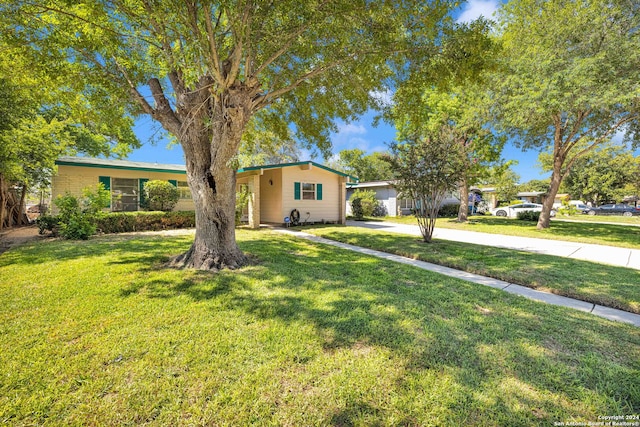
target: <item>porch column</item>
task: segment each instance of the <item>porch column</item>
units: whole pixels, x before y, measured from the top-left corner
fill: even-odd
[[[250,228],[257,229],[260,225],[260,175],[254,175],[249,178],[248,189],[249,187],[248,221]]]
[[[339,177],[339,223],[346,226],[346,183],[348,178],[344,177]]]

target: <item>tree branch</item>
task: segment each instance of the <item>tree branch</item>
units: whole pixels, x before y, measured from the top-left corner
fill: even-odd
[[[156,108],[153,110],[152,117],[162,123],[165,128],[177,136],[180,135],[181,125],[182,124],[178,117],[177,117],[165,95],[159,80],[156,78],[151,78],[148,82],[153,97],[156,103]]]
[[[221,63],[216,43],[215,36],[215,31],[212,25],[212,18],[210,9],[207,6],[204,11],[205,15],[205,23],[207,35],[209,49],[210,55],[210,65],[213,76],[216,82],[221,86],[224,82],[224,78],[222,75],[220,68]],[[217,27],[220,17],[218,17],[218,22],[216,22],[216,27]]]
[[[94,22],[79,16],[73,13],[68,12],[64,10],[56,8],[30,2],[25,2],[25,4],[39,8],[44,9],[42,10],[58,13],[96,27],[102,30],[123,38],[129,38],[138,39],[146,43],[160,48],[160,46],[148,39],[142,37],[138,37],[130,34],[121,33],[111,28],[104,26],[98,24]]]
[[[336,67],[350,60],[352,58],[344,58],[342,59],[310,71],[306,73],[289,85],[277,90],[270,92],[254,101],[252,106],[252,110],[256,111],[268,105],[269,103],[283,95],[293,90],[299,86],[304,82],[324,73],[331,69]]]

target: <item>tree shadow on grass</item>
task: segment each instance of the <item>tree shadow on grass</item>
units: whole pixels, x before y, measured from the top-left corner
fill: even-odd
[[[168,298],[185,295],[199,302],[210,302],[213,309],[264,321],[275,321],[291,328],[303,324],[312,326],[324,352],[367,346],[385,349],[403,364],[404,376],[398,379],[398,389],[420,386],[423,377],[436,373],[452,378],[452,408],[455,419],[449,421],[463,424],[490,415],[495,423],[541,424],[583,416],[594,407],[598,413],[634,413],[640,408],[640,388],[632,382],[640,371],[640,336],[637,329],[609,322],[581,312],[545,305],[490,289],[326,246],[280,237],[276,240],[256,238],[242,243],[242,249],[260,258],[260,264],[232,272],[209,274],[178,272],[175,278],[150,275],[149,280],[123,290],[122,296],[145,295],[155,298]],[[349,425],[381,417],[386,409],[361,399],[335,413],[330,422],[335,425]],[[427,403],[414,403],[409,410],[406,420],[420,420]],[[592,406],[581,404],[586,399]]]
[[[111,258],[110,262],[117,263],[137,262],[148,263],[161,259],[169,254],[176,254],[188,249],[188,244],[194,239],[190,236],[182,236],[169,238],[157,235],[147,236],[128,235],[109,235],[96,237],[85,241],[70,241],[54,240],[26,246],[4,253],[0,258],[0,267],[11,265],[34,265],[78,259],[98,258],[107,256]]]
[[[427,244],[412,237],[380,232],[375,232],[364,234],[357,230],[339,229],[320,233],[324,237],[343,242],[396,254],[474,273],[568,297],[635,313],[640,313],[640,301],[638,297],[637,284],[640,279],[640,271],[615,266],[597,265],[591,262],[560,257],[443,240],[437,240]]]

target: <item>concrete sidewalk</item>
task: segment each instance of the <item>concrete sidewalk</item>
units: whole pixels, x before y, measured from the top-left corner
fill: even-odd
[[[439,228],[434,229],[433,238],[504,248],[583,260],[640,270],[640,250],[625,248],[565,241],[522,237]],[[347,225],[367,228],[390,232],[422,236],[417,225],[396,224],[388,222],[360,221],[347,221]]]
[[[276,228],[275,231],[316,242],[337,247],[380,258],[412,266],[478,284],[502,290],[534,300],[560,306],[567,307],[590,313],[610,320],[628,323],[640,328],[640,315],[635,314],[557,295],[536,290],[507,282],[430,263],[383,252],[360,247],[331,240],[293,229]]]

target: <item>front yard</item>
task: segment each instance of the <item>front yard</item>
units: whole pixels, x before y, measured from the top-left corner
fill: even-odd
[[[326,226],[305,228],[305,231],[325,238],[437,264],[529,287],[535,289],[635,313],[640,314],[640,271],[628,268],[595,264],[586,261],[481,245],[436,239],[430,244],[425,244],[419,237],[353,227]]]
[[[0,326],[3,338],[0,344],[0,423],[19,425],[128,425],[551,425],[555,422],[598,422],[598,416],[640,413],[640,331],[632,326],[611,322],[582,312],[545,305],[488,288],[385,261],[265,231],[238,230],[239,245],[253,258],[253,264],[238,271],[214,274],[161,269],[164,259],[187,248],[193,236],[107,236],[83,242],[52,242],[13,249],[0,256]]]

